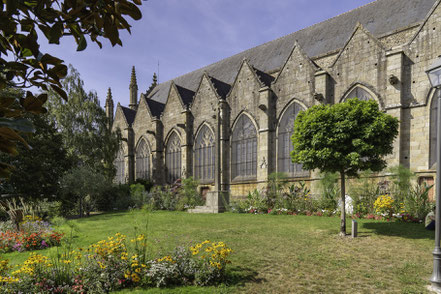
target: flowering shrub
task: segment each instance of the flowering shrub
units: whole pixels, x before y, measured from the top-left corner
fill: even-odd
[[[126,242],[126,236],[119,233],[114,236],[96,243],[85,249],[69,250],[52,258],[34,253],[17,269],[11,271],[7,262],[0,260],[0,293],[106,293],[116,290],[135,286],[144,287],[162,287],[174,285],[209,285],[219,283],[224,279],[226,265],[231,262],[227,259],[233,251],[222,242],[212,242],[208,240],[190,247],[177,247],[172,254],[149,260],[145,254],[147,245],[144,235],[138,235],[130,242]]]
[[[380,214],[384,216],[388,215],[392,217],[394,200],[391,196],[386,195],[382,195],[378,197],[374,203],[374,207],[377,214]]]
[[[23,221],[20,224],[20,231],[12,230],[9,228],[4,231],[0,231],[0,252],[4,253],[14,251],[25,251],[43,249],[53,246],[57,246],[60,245],[63,234],[53,230],[49,223],[41,220],[40,218],[31,216],[25,216]],[[7,226],[3,227],[7,229]]]
[[[224,242],[213,242],[213,243],[208,240],[191,247],[190,248],[192,255],[196,257],[201,269],[198,273],[196,278],[198,284],[202,285],[213,284],[216,280],[220,279],[224,276],[226,265],[231,262],[228,260],[228,256],[232,253],[232,249],[228,248]]]

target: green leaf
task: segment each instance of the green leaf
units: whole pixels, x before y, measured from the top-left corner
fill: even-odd
[[[54,44],[59,44],[59,41],[62,36],[64,32],[64,27],[63,23],[60,22],[55,24],[50,28],[49,35],[49,43]]]
[[[83,34],[82,33],[79,37],[79,40],[77,41],[78,45],[77,47],[77,51],[83,51],[87,46],[87,42]]]
[[[53,84],[51,84],[51,88],[58,94],[66,101],[68,100],[68,97],[65,91],[59,87]]]

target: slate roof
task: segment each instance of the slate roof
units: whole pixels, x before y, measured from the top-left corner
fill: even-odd
[[[127,107],[121,106],[121,108],[129,126],[131,126],[134,120],[136,115],[136,111],[131,109]]]
[[[146,99],[146,101],[148,105],[153,116],[159,118],[163,111],[165,106],[163,103],[160,103],[154,100],[150,99]]]
[[[231,84],[233,83],[243,59],[247,59],[252,66],[259,71],[268,73],[281,68],[291,52],[296,40],[308,56],[317,57],[341,49],[349,38],[358,22],[376,37],[380,37],[393,32],[413,25],[417,25],[423,21],[437,0],[378,0],[340,15],[280,38],[242,52],[215,63],[173,79],[176,85],[191,91],[196,91],[203,73],[206,72],[210,76],[224,83]],[[171,80],[158,85],[148,97],[162,103],[166,102]]]
[[[216,79],[216,78],[209,76],[210,79],[217,93],[221,98],[225,99],[231,88],[231,85],[228,84]]]
[[[192,101],[195,94],[195,91],[192,91],[188,89],[182,87],[178,85],[176,85],[177,91],[178,89],[179,95],[180,95],[185,106],[186,106],[190,105]]]
[[[270,86],[272,81],[274,81],[275,78],[272,76],[266,73],[255,68],[254,67],[254,71],[255,71],[257,76],[261,82],[262,83],[266,86]]]

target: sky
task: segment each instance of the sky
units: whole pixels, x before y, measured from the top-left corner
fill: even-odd
[[[273,40],[369,3],[374,0],[149,0],[143,2],[140,8],[143,15],[140,21],[128,20],[132,27],[132,33],[122,32],[121,37],[123,46],[112,47],[108,41],[103,41],[103,50],[89,41],[86,50],[77,53],[74,39],[65,36],[59,45],[42,43],[41,51],[52,54],[64,60],[66,64],[72,64],[79,72],[85,84],[85,89],[96,91],[103,107],[108,88],[111,87],[115,105],[119,102],[123,105],[129,105],[129,86],[132,65],[136,68],[138,87],[138,95],[149,88],[154,71],[159,74],[159,82],[164,82],[266,42]]]

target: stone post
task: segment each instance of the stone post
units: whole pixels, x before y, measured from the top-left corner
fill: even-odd
[[[205,206],[198,206],[194,209],[189,210],[190,213],[218,213],[226,211],[229,201],[229,156],[230,152],[229,139],[229,107],[225,100],[219,100],[218,107],[218,112],[216,116],[217,124],[215,133],[216,141],[216,146],[215,150],[216,154],[215,165],[215,187],[214,191],[209,191],[206,196],[206,201]]]
[[[220,130],[220,174],[221,172],[220,179],[221,180],[220,185],[221,191],[229,193],[230,187],[230,127],[229,122],[230,124],[230,109],[228,103],[224,100],[219,100],[219,110]]]
[[[131,126],[126,129],[127,133],[127,145],[128,149],[127,160],[127,172],[128,176],[127,181],[128,179],[128,183],[133,183],[135,179],[135,168],[134,147],[134,132]]]
[[[314,101],[313,99],[315,105],[322,104],[334,104],[334,90],[331,77],[326,71],[320,70],[315,73],[315,87],[313,95]],[[321,193],[320,188],[320,184],[319,180],[320,176],[320,172],[317,170],[312,170],[310,176],[311,179],[315,179],[310,184],[311,193],[314,195]]]
[[[407,156],[405,150],[410,148],[410,146],[406,146],[410,140],[408,131],[410,126],[406,129],[406,124],[402,122],[407,111],[410,116],[410,110],[404,110],[403,107],[405,102],[403,101],[404,97],[402,89],[403,88],[404,70],[404,60],[405,56],[402,49],[392,49],[386,53],[387,63],[386,71],[388,80],[386,84],[386,91],[385,97],[387,97],[387,103],[384,107],[387,113],[399,119],[400,123],[399,132],[398,136],[394,143],[394,149],[393,154],[387,157],[388,165],[396,165],[401,164],[408,167],[409,165],[409,156]],[[409,123],[410,119],[405,121]]]
[[[164,154],[163,131],[161,120],[157,118],[152,120],[152,123],[155,127],[155,143],[152,147],[152,178],[154,182],[160,185],[166,183],[165,177]]]
[[[258,131],[257,169],[257,179],[258,183],[257,188],[260,190],[264,190],[267,186],[268,176],[275,170],[275,146],[273,146],[275,141],[273,138],[274,134],[274,128],[273,124],[275,116],[275,105],[273,105],[272,96],[272,90],[268,87],[264,87],[259,90],[259,108],[258,115],[260,127]]]
[[[181,113],[182,117],[182,121],[184,122],[184,125],[179,125],[183,132],[183,137],[182,135],[183,140],[181,143],[182,167],[182,172],[181,177],[186,178],[192,175],[192,154],[193,156],[192,149],[193,142],[192,133],[193,135],[192,128],[193,130],[192,121],[192,115],[190,110],[186,109]]]

